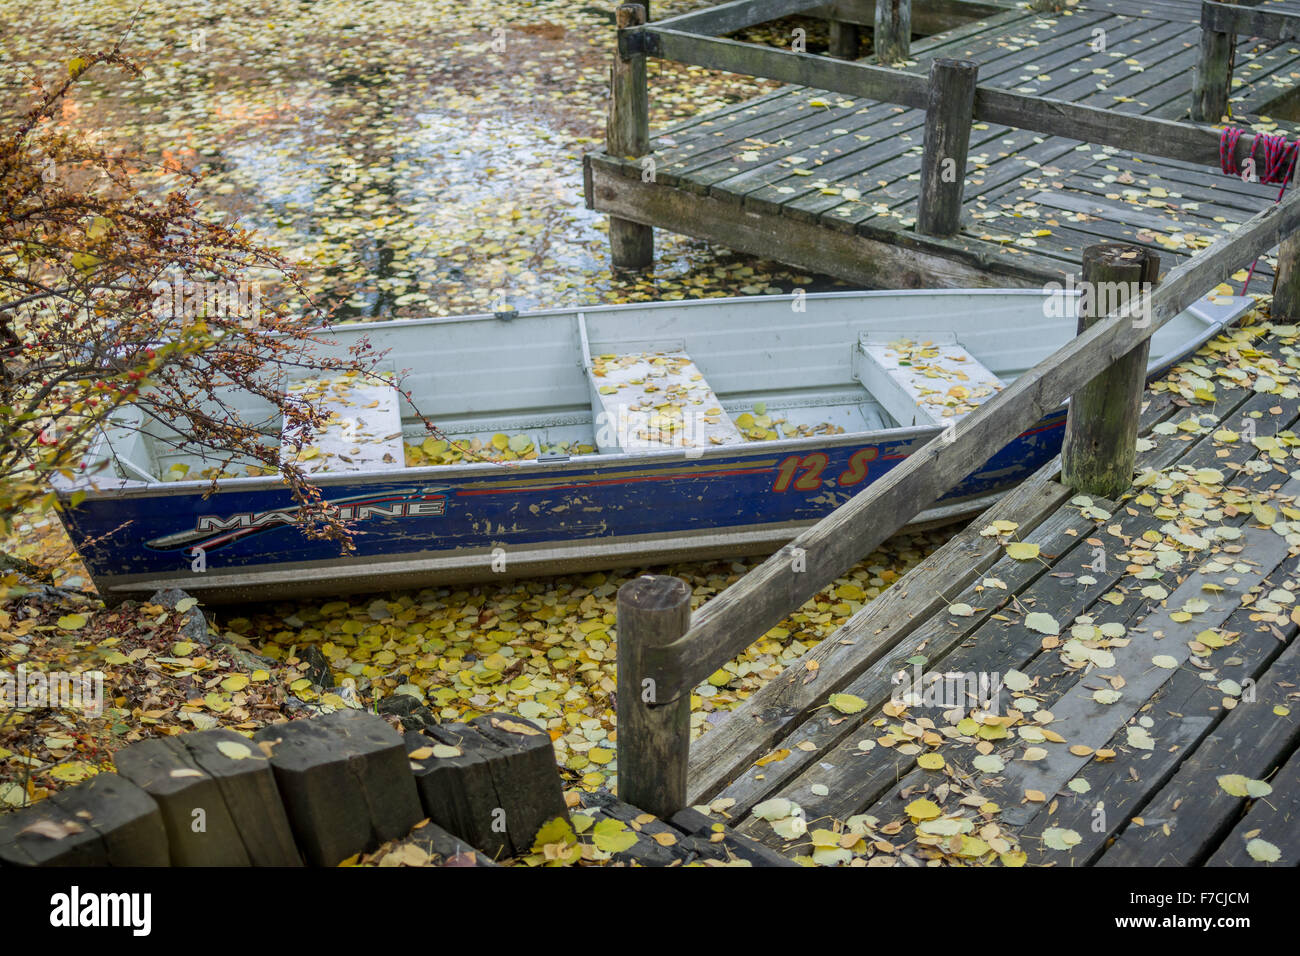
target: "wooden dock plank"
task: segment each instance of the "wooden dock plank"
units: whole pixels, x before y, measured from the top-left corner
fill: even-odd
[[[1221,704],[1224,695],[1213,682],[1205,681],[1199,668],[1180,668],[1144,712],[1153,719],[1147,733],[1160,744],[1148,752],[1127,748],[1127,732],[1117,732],[1105,747],[1122,756],[1106,761],[1093,760],[1076,777],[1089,787],[1082,793],[1066,787],[1052,794],[1052,813],[1045,807],[1018,834],[1029,865],[1085,865],[1093,862],[1135,815],[1141,818],[1140,827],[1160,829],[1170,825],[1166,819],[1153,817],[1150,809],[1142,809],[1154,793],[1160,790],[1226,716],[1236,711],[1226,711]],[[1271,626],[1251,621],[1254,609],[1248,606],[1235,610],[1224,627],[1243,636],[1232,647],[1232,656],[1224,660],[1216,670],[1243,685],[1250,679],[1259,684],[1267,668],[1297,632],[1296,624],[1288,622],[1277,638]],[[1051,828],[1073,830],[1080,842],[1063,851],[1052,849],[1043,842],[1044,831]],[[1294,578],[1299,564],[1293,557],[1277,570],[1268,584],[1278,586]],[[1275,735],[1286,740],[1286,731]],[[1257,695],[1257,703],[1269,695]]]
[[[1300,751],[1296,751],[1271,779],[1272,792],[1253,801],[1250,809],[1207,862],[1206,866],[1278,866],[1293,867],[1300,863]],[[1267,846],[1257,846],[1252,854],[1252,842],[1261,841]],[[1273,858],[1270,851],[1277,851],[1277,859]]]
[[[851,737],[845,734],[843,743],[830,751],[823,748],[801,754],[800,762],[809,769],[797,780],[784,787],[750,795],[749,804],[772,795],[784,796],[809,809],[810,822],[825,814],[843,820],[881,797],[882,790],[911,768],[914,758],[898,756],[881,747],[864,754]],[[943,668],[962,672],[999,670],[1024,664],[1039,652],[1041,635],[988,620],[952,655],[941,658]],[[1063,582],[1070,580],[1049,576],[1033,578],[1029,590],[1017,594],[1017,600],[1026,607],[1049,607],[1063,621],[1081,613],[1122,576],[1122,569],[1113,562],[1106,571],[1092,571],[1099,583],[1085,594]],[[1180,458],[1198,467],[1220,463],[1213,442],[1206,436],[1191,444],[1173,441],[1161,442],[1152,452],[1160,452],[1163,465]],[[1059,570],[1084,569],[1094,561],[1093,551],[1079,538],[1075,548],[1057,557],[1053,566]],[[1137,535],[1161,523],[1149,516],[1122,515],[1123,533]],[[772,841],[771,828],[749,819],[737,829],[757,839]],[[1246,403],[1245,394],[1222,400],[1219,415],[1232,415]],[[862,697],[871,690],[859,684],[850,686],[846,691]],[[863,716],[878,714],[877,701]],[[939,654],[932,654],[928,666],[933,667]],[[804,739],[799,729],[789,739]],[[819,798],[815,788],[827,790]],[[730,787],[723,795],[735,796]]]
[[[862,697],[897,669],[883,664],[875,672],[869,668],[880,660],[879,653],[862,642],[888,632],[896,656],[908,657],[929,639],[924,635],[913,637],[913,631],[946,602],[944,597],[978,583],[999,558],[1001,550],[994,540],[978,534],[980,528],[968,527],[947,543],[905,589],[890,589],[758,692],[693,746],[690,768],[691,800],[712,796],[744,766],[772,748],[780,737],[799,734],[797,743],[822,730],[822,724],[796,726],[823,697],[840,688],[843,680],[830,687],[822,674],[862,674],[842,689]],[[1014,520],[1027,532],[1039,526],[1048,512],[1063,500],[1062,487],[1049,480],[1055,466],[1048,465],[1032,481],[1021,486],[987,515],[988,520]],[[754,778],[764,775],[768,793],[812,759],[809,751],[792,749],[791,755],[767,772],[750,767],[744,773]],[[1153,396],[1143,414],[1144,434],[1173,411],[1169,396]],[[853,728],[841,722],[828,726],[844,731],[827,741],[831,745]],[[1174,443],[1166,441],[1156,447],[1174,450]],[[1017,564],[1010,571],[1037,571]],[[1034,498],[1020,499],[1030,489]]]
[[[1226,792],[1216,779],[1223,774],[1239,774],[1254,780],[1267,775],[1300,740],[1300,721],[1295,697],[1300,681],[1300,646],[1294,642],[1276,661],[1257,684],[1255,705],[1238,705],[1194,752],[1173,777],[1141,808],[1142,826],[1129,825],[1096,863],[1110,867],[1196,865],[1216,849],[1222,835],[1234,825],[1245,799]],[[1291,710],[1286,715],[1275,713],[1275,707]]]

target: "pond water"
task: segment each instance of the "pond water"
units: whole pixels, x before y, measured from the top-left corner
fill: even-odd
[[[117,43],[146,71],[134,79],[101,67],[83,78],[63,119],[69,126],[101,133],[143,158],[142,173],[164,187],[178,180],[169,170],[184,166],[203,174],[194,192],[213,214],[234,215],[300,263],[308,285],[338,318],[374,319],[487,311],[504,305],[520,309],[832,288],[838,284],[659,230],[653,272],[628,278],[610,273],[605,219],[583,205],[581,155],[602,142],[613,31],[607,10],[544,0],[530,4],[314,0],[229,5],[196,0],[167,3],[107,0],[75,9],[55,2],[0,0],[0,67],[17,82],[0,85],[6,113],[22,104],[24,75],[57,76],[71,56]],[[658,63],[651,69],[655,127],[763,91],[763,82]],[[678,11],[662,3],[656,16]]]

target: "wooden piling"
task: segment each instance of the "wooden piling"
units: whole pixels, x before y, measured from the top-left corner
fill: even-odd
[[[911,20],[911,0],[875,0],[873,47],[877,64],[888,65],[908,58],[910,54]]]
[[[831,20],[829,24],[829,55],[835,58],[853,60],[858,57],[860,49],[860,37],[858,25],[842,21]]]
[[[620,800],[667,819],[687,805],[687,763],[689,744],[689,695],[656,707],[657,691],[654,674],[647,673],[643,660],[644,650],[673,642],[690,628],[690,585],[678,578],[660,575],[644,575],[622,585],[617,595],[617,734],[618,792]]]
[[[1235,35],[1213,30],[1203,26],[1201,31],[1199,60],[1194,72],[1191,111],[1191,120],[1198,122],[1217,123],[1228,111],[1228,101],[1231,84]]]
[[[1300,232],[1285,236],[1279,245],[1271,311],[1271,318],[1284,322],[1294,322],[1300,319]]]
[[[606,152],[611,156],[638,158],[649,154],[649,111],[646,66],[646,55],[642,52],[616,53],[612,65],[610,100],[606,139]],[[609,232],[613,265],[616,269],[635,270],[647,268],[653,262],[653,231],[650,226],[611,216],[609,220]],[[647,7],[641,4],[623,4],[617,8],[616,22],[620,31],[647,23]]]
[[[925,124],[924,145],[918,215],[916,229],[925,236],[948,237],[955,235],[959,229],[978,68],[975,61],[940,58],[932,62]]]
[[[1149,338],[1141,343],[1071,396],[1062,453],[1062,481],[1075,491],[1107,498],[1116,498],[1131,486],[1135,464],[1138,422],[1149,354]],[[1159,274],[1159,256],[1150,250],[1120,243],[1103,243],[1087,247],[1083,254],[1083,282],[1077,331],[1081,333],[1140,293],[1153,291]],[[1137,312],[1134,322],[1150,321],[1150,317]]]

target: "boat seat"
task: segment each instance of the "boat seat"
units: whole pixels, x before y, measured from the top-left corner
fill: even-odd
[[[956,341],[955,333],[947,332],[911,337],[886,333],[865,333],[859,339],[855,375],[862,384],[900,425],[945,425],[968,414],[1001,390],[1005,384]]]
[[[330,416],[330,421],[315,432],[312,443],[303,447],[296,460],[305,473],[342,473],[405,468],[405,459],[400,412],[400,397],[390,372],[385,374],[386,381],[365,380],[359,376],[341,373],[332,377],[298,379],[288,384],[288,392],[297,397],[303,397]],[[293,437],[287,430],[282,432],[282,457],[289,458],[295,454],[292,442]]]
[[[602,452],[638,452],[668,447],[701,448],[744,442],[742,434],[722,408],[721,403],[688,354],[679,350],[595,354],[586,368],[593,395],[593,411],[597,413],[596,430],[597,448]]]

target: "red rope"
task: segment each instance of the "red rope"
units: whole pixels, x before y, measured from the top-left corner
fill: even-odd
[[[1281,201],[1287,185],[1293,174],[1300,151],[1300,140],[1291,143],[1283,136],[1275,136],[1261,133],[1254,136],[1248,158],[1252,163],[1258,181],[1265,184],[1280,183],[1280,189],[1274,204]],[[1219,146],[1221,167],[1225,174],[1238,176],[1242,173],[1235,160],[1236,147],[1243,131],[1234,127],[1225,127],[1222,132]],[[1242,288],[1242,295],[1245,296],[1258,262],[1257,258],[1252,264]],[[1262,170],[1253,161],[1258,147],[1263,149]]]

